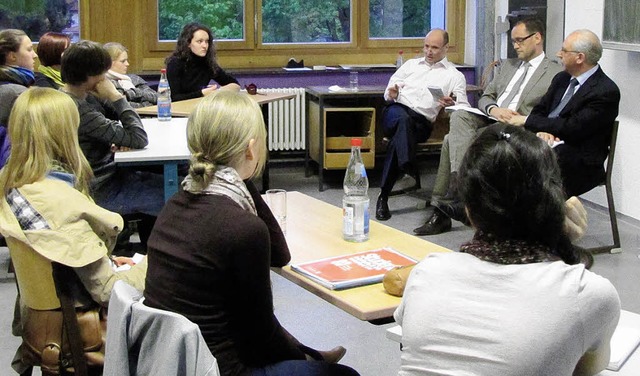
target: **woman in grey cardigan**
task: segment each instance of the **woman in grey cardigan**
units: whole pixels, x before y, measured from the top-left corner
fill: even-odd
[[[109,53],[113,62],[110,69],[107,73],[107,77],[115,86],[118,91],[125,96],[132,107],[137,108],[155,105],[157,102],[157,92],[148,86],[147,82],[139,76],[134,74],[127,74],[129,64],[128,59],[128,49],[121,44],[116,42],[111,42],[104,45],[104,47]]]

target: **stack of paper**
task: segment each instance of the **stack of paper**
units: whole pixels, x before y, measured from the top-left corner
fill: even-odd
[[[640,329],[628,327],[622,325],[618,325],[611,339],[611,354],[609,363],[607,367],[607,370],[618,371],[629,357],[633,353],[640,343]]]

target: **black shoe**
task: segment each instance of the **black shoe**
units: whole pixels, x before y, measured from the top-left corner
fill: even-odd
[[[377,201],[376,208],[376,212],[375,216],[377,220],[384,221],[385,221],[391,218],[391,214],[388,206],[387,199],[386,197],[380,196],[379,196]]]
[[[458,200],[452,202],[447,204],[437,204],[437,208],[439,209],[446,215],[450,218],[455,220],[461,222],[469,227],[471,225],[469,220],[468,220],[464,206],[462,202]]]
[[[449,231],[452,227],[452,223],[450,218],[438,208],[435,208],[432,215],[425,223],[425,224],[413,230],[415,234],[420,236],[427,235],[434,235],[442,233]]]

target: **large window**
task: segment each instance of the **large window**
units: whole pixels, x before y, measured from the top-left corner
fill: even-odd
[[[80,33],[79,20],[79,0],[3,0],[0,3],[0,29],[12,28],[24,30],[33,42],[37,42],[43,34],[50,31],[66,33],[76,42],[79,38]]]
[[[428,30],[434,27],[446,27],[450,35],[449,60],[456,62],[463,62],[466,0],[135,0],[111,0],[107,1],[81,0],[83,37],[103,42],[120,41],[129,48],[131,71],[156,71],[164,66],[166,57],[175,49],[175,41],[183,26],[190,22],[202,22],[213,30],[219,63],[226,68],[271,68],[284,66],[290,58],[303,59],[307,65],[323,65],[393,63],[399,50],[410,51],[421,50],[423,37]],[[119,14],[119,22],[115,22],[108,14]]]
[[[408,38],[423,37],[426,30],[431,30],[431,0],[369,0],[369,34],[370,38]]]
[[[246,0],[158,0],[158,41],[175,40],[184,24],[195,21],[201,22],[211,27],[218,41],[243,40],[247,34],[257,33],[256,43],[263,45],[276,44],[301,44],[352,43],[354,36],[351,30],[368,21],[368,39],[388,39],[421,38],[434,26],[444,27],[445,0],[257,0],[257,14],[248,15],[247,19],[258,19],[257,25],[245,21],[246,4],[254,2]],[[367,20],[355,16],[354,5],[364,10],[368,4]]]
[[[351,5],[350,0],[262,0],[262,44],[277,43],[320,43],[351,42]]]
[[[179,34],[185,24],[196,21],[209,26],[212,30],[216,39],[223,40],[244,40],[244,0],[159,0],[158,13],[158,39],[161,41],[178,39]]]

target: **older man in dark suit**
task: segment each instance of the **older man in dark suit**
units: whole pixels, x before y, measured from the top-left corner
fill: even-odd
[[[555,76],[547,92],[528,117],[520,116],[512,118],[509,122],[514,125],[524,125],[526,129],[534,132],[551,145],[563,141],[555,149],[561,170],[566,196],[575,196],[585,193],[604,180],[604,162],[607,157],[614,122],[618,114],[620,95],[619,88],[603,71],[598,64],[602,51],[602,46],[598,37],[590,30],[577,30],[568,35],[557,55],[562,60],[565,70]]]
[[[518,21],[511,31],[511,40],[518,55],[518,59],[508,59],[501,63],[493,79],[488,85],[479,101],[478,109],[488,116],[484,116],[459,109],[451,114],[450,133],[444,138],[437,176],[432,195],[431,201],[434,211],[424,224],[413,231],[418,235],[433,235],[451,230],[451,218],[465,221],[464,207],[457,197],[457,172],[463,157],[478,131],[497,121],[507,122],[514,116],[529,114],[547,90],[554,75],[561,71],[561,66],[546,57],[543,49],[545,30],[544,22],[536,18],[529,18]]]

